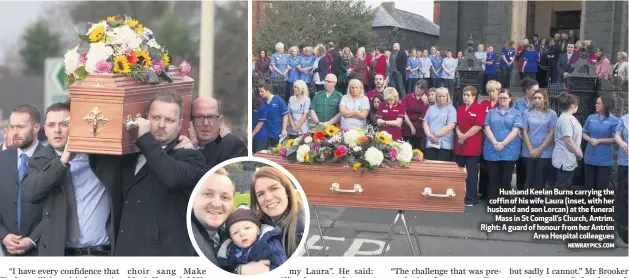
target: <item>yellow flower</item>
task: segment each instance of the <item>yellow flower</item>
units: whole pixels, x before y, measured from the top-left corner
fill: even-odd
[[[413,153],[416,158],[419,157],[421,161],[422,160],[423,160],[424,155],[422,151],[418,149],[415,149],[414,148]]]
[[[170,58],[168,54],[166,52],[163,56],[163,61],[164,67],[168,67],[170,63]]]
[[[305,153],[304,160],[306,163],[310,163],[310,155],[307,151],[307,153]]]
[[[114,16],[108,16],[106,21],[116,21],[116,17]]]
[[[294,139],[289,139],[286,144],[286,147],[289,147],[293,145],[294,141]]]
[[[138,25],[135,30],[137,35],[139,35],[143,33],[144,31],[143,25],[142,24],[138,24]]]
[[[148,67],[152,66],[152,61],[149,55],[146,51],[137,51],[135,52],[137,59],[138,57],[138,64]]]
[[[282,144],[278,144],[276,147],[276,150],[279,151],[282,149]]]
[[[391,142],[392,138],[387,134],[383,132],[378,132],[376,136],[377,140],[382,143],[385,144],[389,144]]]
[[[361,165],[361,163],[354,163],[352,167],[354,171],[358,171],[360,169]]]
[[[122,55],[121,56],[117,56],[114,60],[114,67],[113,69],[114,73],[123,74],[127,74],[131,72],[128,60],[127,60],[126,56]]]
[[[138,20],[130,19],[131,20],[126,20],[126,24],[131,28],[133,29],[134,28],[139,24]]]
[[[334,136],[335,135],[339,132],[340,132],[339,128],[333,125],[328,125],[327,127],[326,125],[325,131],[326,135],[330,136]]]
[[[97,26],[89,35],[89,40],[92,42],[98,42],[102,40],[104,36],[105,31],[105,27],[103,26]]]

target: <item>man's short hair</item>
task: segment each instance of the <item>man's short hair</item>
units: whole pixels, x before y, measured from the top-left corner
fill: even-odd
[[[69,113],[70,109],[70,105],[66,102],[58,102],[51,105],[46,109],[45,114],[46,119],[48,114],[49,112],[68,111]]]
[[[40,111],[34,106],[29,104],[25,104],[16,107],[12,109],[12,113],[25,113],[29,114],[30,119],[33,123],[37,124],[37,123],[41,124],[41,116]]]
[[[183,98],[176,91],[169,89],[164,89],[158,91],[149,102],[147,111],[150,111],[151,106],[154,101],[160,101],[168,103],[176,103],[179,107],[179,116],[181,120],[183,117]]]
[[[259,88],[257,89],[263,88],[268,91],[272,92],[272,88],[273,88],[271,81],[267,78],[257,86]]]

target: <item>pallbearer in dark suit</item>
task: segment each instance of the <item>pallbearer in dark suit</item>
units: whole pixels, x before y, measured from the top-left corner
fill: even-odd
[[[114,246],[121,205],[121,192],[119,188],[120,174],[102,161],[109,160],[120,160],[119,156],[76,154],[70,153],[66,148],[68,140],[69,128],[65,121],[70,114],[70,106],[65,103],[56,103],[47,108],[44,129],[50,145],[37,151],[30,160],[28,174],[24,181],[24,197],[27,201],[43,204],[43,215],[41,226],[43,231],[37,245],[40,256],[107,256],[112,254],[111,246]],[[120,164],[115,162],[111,165]]]
[[[192,103],[192,116],[193,124],[188,131],[192,145],[203,153],[208,167],[207,170],[216,165],[231,158],[247,156],[248,154],[247,147],[243,140],[228,132],[221,137],[221,128],[224,120],[220,103],[216,99],[209,97],[199,97]]]
[[[40,206],[23,201],[22,194],[22,185],[27,172],[29,158],[41,147],[36,137],[41,126],[41,116],[37,108],[29,104],[16,107],[12,111],[9,125],[13,147],[0,152],[0,238],[2,242],[2,251],[8,255],[37,255],[36,243],[42,232],[40,224],[42,211]]]
[[[148,119],[139,118],[136,122],[138,127],[138,138],[135,143],[142,153],[125,156],[121,164],[123,196],[124,200],[120,223],[120,229],[116,243],[115,256],[194,256],[195,252],[188,235],[185,215],[192,190],[204,172],[206,166],[204,157],[200,152],[194,149],[190,141],[179,134],[183,119],[183,100],[177,93],[167,90],[157,93],[149,103]],[[183,140],[178,146],[179,138]]]

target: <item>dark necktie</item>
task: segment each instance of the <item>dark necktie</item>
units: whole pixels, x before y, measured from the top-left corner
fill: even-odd
[[[21,234],[21,216],[22,182],[25,175],[27,171],[28,165],[28,157],[29,156],[24,153],[22,153],[19,158],[20,158],[20,163],[18,169],[18,184],[17,207],[17,222],[18,234]]]

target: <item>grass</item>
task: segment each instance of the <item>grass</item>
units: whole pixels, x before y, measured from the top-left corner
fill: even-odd
[[[236,194],[234,200],[234,209],[236,209],[239,205],[244,204],[245,204],[248,206],[249,206],[250,200],[250,195],[247,191],[247,193],[242,193],[236,192]],[[300,196],[300,192],[298,191],[297,190],[297,195]]]

